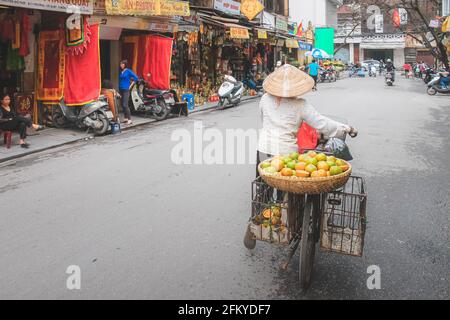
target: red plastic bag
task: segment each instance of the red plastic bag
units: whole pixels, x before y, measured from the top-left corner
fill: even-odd
[[[318,134],[317,130],[308,125],[306,122],[303,122],[298,132],[297,141],[299,149],[299,153],[302,153],[306,150],[316,149],[318,142]]]

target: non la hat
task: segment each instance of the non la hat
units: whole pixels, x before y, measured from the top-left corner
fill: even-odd
[[[314,86],[314,80],[309,75],[295,67],[289,64],[285,64],[279,68],[274,72],[267,77],[263,84],[264,90],[270,94],[277,97],[287,98],[291,98],[296,97],[303,95],[312,90]]]

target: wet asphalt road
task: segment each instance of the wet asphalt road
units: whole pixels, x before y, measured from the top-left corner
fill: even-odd
[[[254,165],[176,165],[171,160],[171,152],[176,143],[170,140],[174,130],[185,129],[192,134],[195,121],[201,121],[204,128],[218,128],[224,135],[226,129],[248,129],[257,127],[257,102],[220,112],[214,111],[143,127],[117,136],[109,136],[65,147],[0,165],[0,299],[102,299],[371,299],[450,299],[450,173],[448,166],[450,155],[450,98],[446,97],[428,97],[423,84],[416,80],[407,81],[399,78],[397,87],[385,88],[382,79],[346,79],[333,84],[321,84],[318,92],[309,94],[308,98],[321,113],[344,117],[360,130],[360,137],[349,142],[354,158],[354,173],[366,177],[369,196],[367,212],[369,218],[364,258],[319,253],[316,258],[313,284],[307,294],[300,294],[298,286],[298,256],[294,259],[287,271],[279,271],[286,254],[282,248],[260,243],[252,253],[242,246],[244,227],[250,213],[250,184],[254,175]],[[68,290],[66,268],[77,264],[81,269],[81,290]],[[367,290],[367,267],[377,265],[381,270],[381,290]]]

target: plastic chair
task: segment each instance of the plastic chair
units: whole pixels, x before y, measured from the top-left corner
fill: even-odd
[[[195,106],[195,98],[193,94],[183,94],[182,96],[182,100],[187,102],[188,106],[188,110],[194,110]]]
[[[9,149],[11,147],[12,141],[12,132],[10,131],[4,131],[0,130],[0,134],[2,133],[4,137],[4,144],[7,149]]]

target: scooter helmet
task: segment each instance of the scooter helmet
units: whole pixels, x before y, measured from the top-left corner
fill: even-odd
[[[391,59],[387,59],[386,61],[387,63],[391,63],[392,62]]]

